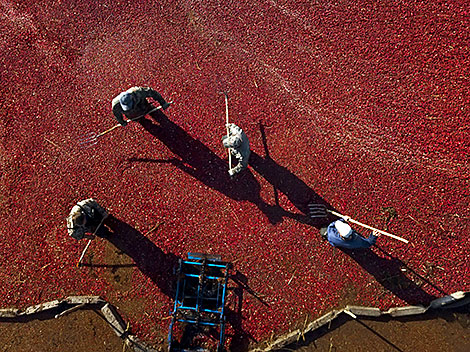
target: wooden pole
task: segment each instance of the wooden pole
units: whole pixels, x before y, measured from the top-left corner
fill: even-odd
[[[230,130],[228,126],[229,122],[229,118],[228,99],[228,95],[225,93],[224,92],[225,98],[226,116],[226,122],[227,138],[229,138],[230,132]],[[233,168],[232,167],[231,158],[231,152],[229,147],[228,149],[228,161],[229,169]]]
[[[91,243],[93,239],[93,238],[89,240],[86,246],[82,252],[82,253],[77,264],[77,267],[80,267],[81,262]],[[107,217],[108,216],[104,217],[103,218],[95,230],[92,235],[95,236],[98,230],[103,223]]]
[[[365,228],[381,233],[383,235],[396,239],[405,243],[409,243],[409,241],[403,238],[389,233],[375,228],[368,225],[362,223],[349,217],[336,212],[331,210],[326,210],[330,213],[345,220],[358,225]]]

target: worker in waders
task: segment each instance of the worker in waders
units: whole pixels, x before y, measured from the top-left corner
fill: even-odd
[[[66,220],[68,232],[70,236],[77,240],[85,238],[89,239],[93,239],[95,235],[99,237],[104,237],[109,233],[106,229],[103,224],[109,215],[107,211],[97,203],[94,199],[90,198],[79,202],[74,206]]]
[[[237,159],[238,163],[236,166],[230,168],[228,172],[230,176],[234,176],[242,171],[247,168],[251,152],[248,138],[241,128],[232,123],[228,123],[226,126],[228,130],[228,135],[224,135],[222,138],[222,142],[224,147],[229,149],[229,152]]]
[[[147,98],[151,98],[159,102],[163,110],[167,109],[170,104],[166,102],[160,94],[151,88],[145,87],[133,87],[121,93],[112,100],[112,110],[116,119],[122,126],[126,126],[128,122],[124,120],[124,118],[133,119],[145,116],[148,112],[154,108],[147,100]]]
[[[371,235],[367,238],[362,237],[359,233],[352,229],[349,224],[342,219],[333,222],[326,227],[320,228],[320,233],[324,239],[326,239],[332,246],[336,247],[340,247],[350,249],[369,248],[375,244],[377,239],[380,235],[380,233],[374,230]]]

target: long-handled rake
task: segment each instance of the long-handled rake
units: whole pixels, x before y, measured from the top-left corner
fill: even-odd
[[[229,138],[230,134],[230,130],[228,126],[229,122],[229,118],[228,101],[228,95],[225,91],[224,93],[225,99],[226,117],[226,122],[227,138]],[[231,152],[229,147],[228,152],[228,161],[229,169],[233,168],[232,167],[231,158],[232,157]]]
[[[103,136],[119,127],[121,127],[121,123],[116,125],[104,131],[99,133],[91,132],[79,138],[79,145],[83,147],[89,147],[96,144],[98,142],[98,138]],[[128,121],[135,121],[145,116],[162,108],[162,106],[159,106],[152,109],[146,113],[137,117],[131,119]],[[172,104],[171,100],[168,104]]]
[[[405,243],[409,243],[409,241],[403,238],[389,233],[375,228],[368,225],[362,223],[356,220],[352,219],[348,216],[343,215],[332,210],[327,209],[325,205],[321,204],[309,204],[309,216],[312,218],[324,218],[328,216],[328,213],[360,226],[377,232],[384,235],[401,241]]]
[[[108,216],[104,217],[96,228],[92,235],[93,237],[91,240],[90,238],[80,257],[77,263],[77,267],[80,267],[81,263],[82,260],[90,245],[93,240],[94,236],[96,236],[96,234],[101,226]]]
[[[217,92],[220,94],[224,94],[225,100],[226,123],[227,137],[231,136],[230,135],[230,130],[228,126],[229,122],[229,118],[228,97],[228,93],[229,89],[227,87],[227,83],[224,78],[224,77],[218,75],[216,76],[216,80]],[[228,153],[228,161],[229,171],[232,167],[232,163],[231,161],[232,157],[230,148],[227,149]]]

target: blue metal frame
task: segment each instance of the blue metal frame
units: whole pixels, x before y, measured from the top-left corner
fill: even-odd
[[[188,253],[188,260],[184,261],[180,260],[178,272],[178,279],[173,310],[171,313],[172,317],[169,329],[168,342],[168,351],[190,351],[176,346],[177,342],[173,341],[173,331],[177,323],[192,324],[196,326],[210,326],[219,328],[219,340],[217,346],[217,352],[224,351],[225,337],[225,304],[227,289],[227,285],[231,264],[226,262],[222,262],[220,256],[209,255],[197,253]],[[189,314],[190,318],[186,317]]]

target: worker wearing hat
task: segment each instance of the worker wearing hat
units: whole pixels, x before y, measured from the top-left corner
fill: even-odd
[[[247,168],[249,159],[251,152],[248,138],[244,131],[239,127],[232,123],[226,124],[229,134],[222,137],[222,143],[225,148],[228,148],[230,153],[238,160],[238,164],[232,168],[228,170],[230,176],[234,176],[242,171]]]
[[[77,240],[85,238],[89,239],[93,239],[95,235],[99,237],[104,237],[109,233],[103,225],[104,222],[109,216],[108,212],[93,199],[89,198],[90,199],[83,200],[79,202],[72,208],[70,213],[66,220],[68,232],[70,236]]]
[[[164,110],[170,105],[162,97],[160,94],[151,88],[145,87],[133,87],[121,93],[112,100],[112,110],[116,119],[122,126],[126,126],[127,124],[123,117],[130,119],[134,119],[138,117],[142,117],[154,108],[147,100],[148,97],[158,101]]]
[[[319,229],[321,234],[332,246],[345,248],[350,249],[370,248],[371,246],[375,244],[377,239],[381,234],[375,231],[367,238],[362,237],[361,235],[351,228],[349,224],[344,221],[345,220],[340,219],[333,222],[326,228]]]

